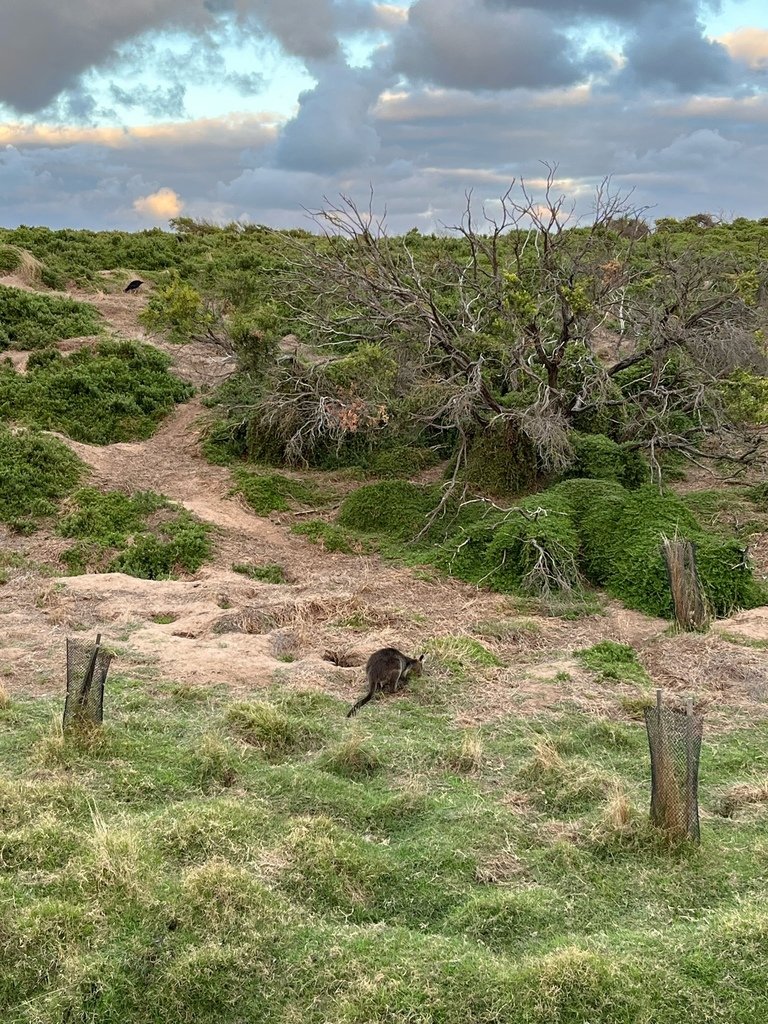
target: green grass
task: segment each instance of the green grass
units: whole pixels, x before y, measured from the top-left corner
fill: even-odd
[[[287,511],[301,505],[321,505],[333,500],[333,496],[311,483],[284,476],[278,473],[258,473],[243,469],[235,469],[233,473],[236,481],[235,491],[241,494],[249,505],[257,515],[266,516],[273,511]]]
[[[236,563],[231,566],[233,571],[252,579],[262,582],[274,584],[281,584],[286,582],[286,578],[284,570],[280,565],[275,564],[255,565],[244,563]]]
[[[577,656],[584,666],[597,673],[604,679],[637,683],[649,683],[649,677],[640,663],[635,650],[629,645],[607,640],[577,652]]]
[[[638,725],[575,716],[523,721],[515,714],[469,732],[407,697],[377,704],[365,721],[345,721],[346,704],[324,695],[277,691],[251,703],[234,703],[219,690],[141,684],[117,676],[108,683],[106,726],[97,736],[61,735],[59,699],[14,697],[0,706],[0,1017],[9,1024],[58,1024],[65,1019],[144,1024],[300,1019],[311,1024],[360,1024],[373,1021],[601,1024],[681,1024],[693,1019],[751,1023],[764,1019],[768,932],[764,790],[753,783],[768,772],[768,727],[764,724],[705,739],[701,771],[704,841],[699,849],[667,849],[647,823],[648,767],[645,731]]]
[[[27,374],[19,374],[9,365],[0,365],[0,421],[14,420],[29,426],[59,431],[78,441],[100,445],[148,438],[152,435],[161,419],[172,411],[176,403],[186,401],[193,393],[191,386],[169,373],[170,361],[167,356],[150,346],[132,342],[104,341],[92,349],[84,348],[64,358],[54,350],[44,350],[31,356]]]
[[[38,349],[65,339],[98,334],[102,329],[102,320],[95,308],[87,304],[72,299],[39,294],[15,288],[0,285],[0,350],[6,347],[21,349]]]
[[[154,492],[140,492],[130,495],[119,492],[101,492],[94,488],[83,488],[73,495],[67,512],[61,519],[57,530],[63,537],[72,538],[77,542],[63,553],[62,559],[73,574],[96,571],[120,572],[146,579],[164,579],[195,572],[211,555],[210,527],[196,519],[191,513]]]

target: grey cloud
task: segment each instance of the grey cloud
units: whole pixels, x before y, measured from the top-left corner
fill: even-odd
[[[113,83],[109,89],[114,102],[124,107],[133,108],[139,107],[154,117],[163,118],[182,118],[185,113],[185,102],[186,88],[182,83],[177,82],[165,87],[150,88],[145,86],[138,86],[129,90],[123,89]]]
[[[594,57],[582,62],[570,40],[558,28],[555,20],[531,8],[509,5],[491,8],[482,0],[416,0],[409,13],[408,23],[397,36],[394,49],[394,67],[415,82],[427,82],[450,87],[497,90],[518,87],[563,85],[579,81],[593,66]]]
[[[317,69],[320,78],[316,87],[301,94],[297,116],[284,127],[277,151],[277,163],[284,168],[301,171],[312,170],[322,173],[332,172],[370,162],[379,150],[379,139],[370,119],[370,111],[385,83],[385,79],[376,71],[368,69],[353,69],[339,63]]]
[[[722,43],[707,39],[701,25],[696,19],[695,12],[685,9],[690,5],[683,5],[682,13],[670,7],[655,8],[637,26],[624,48],[627,65],[624,76],[645,86],[654,87],[666,82],[681,92],[695,92],[712,86],[726,84],[733,80],[736,66]]]
[[[309,60],[334,57],[338,54],[337,13],[331,0],[189,0],[131,0],[123,3],[106,0],[25,0],[24,4],[6,1],[0,4],[0,100],[21,113],[33,113],[47,107],[62,91],[76,89],[84,71],[103,66],[116,59],[120,47],[140,38],[144,33],[170,28],[189,33],[205,44],[197,52],[216,47],[215,32],[223,19],[236,18],[241,27],[263,35],[273,35],[287,52]]]
[[[77,0],[63,3],[58,0],[27,0],[22,4],[4,3],[0,11],[0,99],[22,113],[32,113],[41,109],[63,90],[75,87],[81,74],[88,68],[102,64],[114,56],[119,45],[160,24],[186,26],[193,31],[201,30],[208,18],[200,2],[188,3],[183,0],[131,0],[131,4],[100,0],[90,3]]]

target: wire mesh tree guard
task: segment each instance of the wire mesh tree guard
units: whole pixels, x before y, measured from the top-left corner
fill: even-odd
[[[95,644],[90,644],[71,638],[66,639],[67,671],[67,689],[63,720],[63,728],[86,724],[101,724],[103,720],[104,687],[113,655],[101,648],[101,634],[97,634]]]
[[[698,777],[703,728],[703,716],[694,713],[692,701],[688,700],[685,712],[663,707],[662,690],[657,690],[656,706],[645,709],[645,719],[648,736],[651,762],[651,821],[673,841],[689,840],[698,843],[700,839],[698,804]]]

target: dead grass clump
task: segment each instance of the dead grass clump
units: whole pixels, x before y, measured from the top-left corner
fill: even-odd
[[[768,804],[768,779],[747,783],[743,783],[732,786],[722,793],[716,807],[717,813],[725,817],[734,818],[739,816],[740,812],[756,805]]]
[[[611,783],[607,776],[582,760],[576,758],[566,761],[549,738],[536,741],[532,757],[521,769],[518,780],[531,791],[533,799],[547,809],[559,813],[572,814],[586,809],[606,793]]]
[[[249,606],[235,613],[223,617],[212,627],[215,633],[239,632],[243,633],[262,634],[293,625],[298,631],[332,621],[339,627],[357,630],[367,630],[394,625],[402,620],[402,616],[390,610],[374,608],[362,602],[356,597],[342,597],[323,600],[312,599],[301,601],[295,601],[264,607]]]
[[[357,651],[340,648],[341,649],[326,650],[323,655],[324,660],[338,667],[358,667],[364,665],[366,661],[366,656]]]
[[[51,722],[49,729],[36,740],[32,748],[32,758],[45,767],[67,766],[70,753],[93,753],[103,750],[109,743],[108,734],[101,725],[84,721],[72,723],[65,732],[58,714]]]
[[[457,749],[452,752],[448,760],[449,767],[458,772],[470,774],[479,771],[483,764],[484,758],[484,751],[482,739],[477,731],[469,729],[463,732],[461,742]]]
[[[273,656],[277,658],[289,656],[295,656],[300,653],[302,645],[300,634],[294,629],[290,627],[273,631],[270,635],[270,650]]]
[[[521,651],[531,651],[539,649],[545,645],[546,641],[539,624],[531,620],[518,619],[518,620],[489,619],[476,622],[471,629],[473,634],[484,639],[495,640],[506,645],[510,645]]]
[[[74,873],[86,891],[118,891],[122,897],[135,897],[141,895],[149,879],[142,877],[142,836],[139,830],[122,823],[108,823],[94,805],[90,811],[94,830],[88,838],[88,851]]]
[[[525,874],[525,866],[512,847],[508,840],[503,847],[478,859],[475,868],[475,878],[480,884],[495,885],[502,885],[514,883],[519,883],[521,876]]]
[[[2,682],[0,682],[0,709],[10,707],[11,700],[10,696],[6,688]]]

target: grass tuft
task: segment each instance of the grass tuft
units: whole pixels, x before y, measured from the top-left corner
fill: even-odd
[[[233,732],[247,743],[257,748],[269,756],[277,756],[301,750],[308,750],[318,745],[322,737],[320,731],[312,724],[296,715],[291,715],[264,702],[248,703],[233,704],[227,712],[226,719]]]
[[[344,778],[356,779],[369,777],[381,771],[383,766],[381,758],[377,751],[361,735],[352,735],[345,740],[331,747],[320,756],[317,763],[323,770]]]

